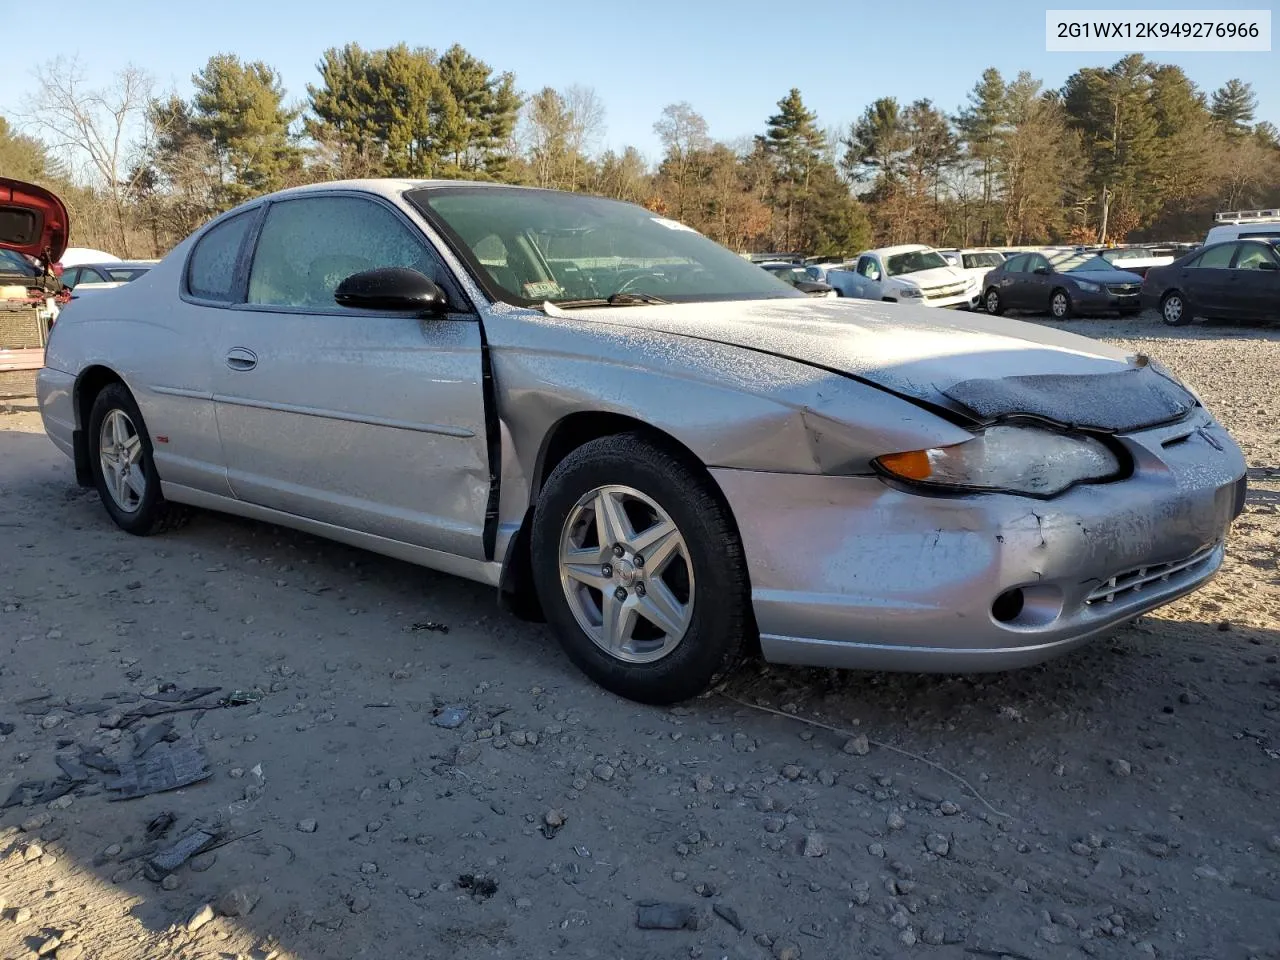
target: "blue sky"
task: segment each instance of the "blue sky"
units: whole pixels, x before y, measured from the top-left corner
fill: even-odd
[[[648,0],[633,4],[563,0],[539,4],[521,0],[409,0],[224,0],[211,4],[162,0],[135,0],[111,15],[74,16],[86,0],[73,0],[60,11],[55,43],[34,45],[36,49],[78,54],[90,80],[101,80],[129,61],[151,70],[161,85],[188,94],[190,75],[217,51],[267,61],[279,70],[291,97],[302,98],[323,49],[354,41],[371,48],[401,42],[443,50],[456,41],[496,69],[514,71],[521,91],[580,83],[595,87],[607,109],[606,145],[635,144],[653,158],[659,149],[651,127],[665,104],[686,99],[709,120],[712,136],[728,140],[760,131],[779,98],[796,85],[824,126],[848,125],[870,101],[889,94],[905,102],[925,96],[950,113],[958,108],[984,68],[996,65],[1008,78],[1024,68],[1054,87],[1078,67],[1110,64],[1121,54],[1045,53],[1045,7],[1215,8],[1224,4],[1086,0],[1031,4],[1014,0],[915,0],[909,3],[792,4],[754,0]],[[1258,117],[1280,125],[1280,52],[1267,53],[1150,54],[1151,58],[1181,65],[1202,89],[1212,90],[1234,75],[1252,83],[1259,99]],[[9,54],[0,65],[0,111],[13,116],[32,89],[31,64]],[[1244,0],[1231,6],[1274,10],[1274,3]]]

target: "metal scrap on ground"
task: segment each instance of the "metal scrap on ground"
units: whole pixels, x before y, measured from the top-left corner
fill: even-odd
[[[105,785],[110,790],[119,792],[112,800],[125,800],[176,789],[207,779],[211,776],[205,756],[200,748],[193,745],[165,745],[153,747],[148,756],[119,762],[119,776]]]

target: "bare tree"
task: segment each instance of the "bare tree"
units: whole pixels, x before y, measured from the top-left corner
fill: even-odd
[[[86,82],[79,60],[60,57],[37,66],[35,72],[38,88],[30,121],[54,151],[66,157],[73,170],[85,171],[85,178],[104,191],[111,204],[121,255],[130,256],[127,205],[138,185],[134,181],[145,168],[136,155],[145,152],[146,111],[154,84],[149,73],[129,65],[117,72],[107,86],[95,87]]]
[[[586,160],[589,153],[605,131],[605,108],[595,89],[580,85],[572,85],[565,90],[563,98],[566,109],[566,117],[568,125],[567,138],[570,165],[569,176],[570,189],[577,189],[580,163]]]

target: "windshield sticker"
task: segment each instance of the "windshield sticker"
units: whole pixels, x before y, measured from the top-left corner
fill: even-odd
[[[524,282],[523,287],[524,294],[527,299],[536,300],[557,297],[563,295],[563,290],[558,283],[551,281]]]
[[[697,233],[694,229],[680,222],[664,218],[656,217],[651,217],[651,221],[672,230],[683,231]]]

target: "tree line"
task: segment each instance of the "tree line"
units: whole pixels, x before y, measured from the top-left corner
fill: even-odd
[[[218,53],[192,76],[192,95],[158,94],[146,72],[128,66],[102,87],[87,84],[78,61],[59,58],[39,66],[30,113],[0,121],[0,174],[47,183],[72,206],[78,244],[103,247],[126,256],[159,255],[210,217],[246,199],[285,187],[338,178],[381,176],[474,179],[581,191],[635,202],[682,221],[736,250],[786,250],[818,255],[850,255],[874,243],[925,242],[940,246],[1199,238],[1217,209],[1280,206],[1280,139],[1272,124],[1255,122],[1256,98],[1249,84],[1234,79],[1213,92],[1202,91],[1180,68],[1129,55],[1107,68],[1082,68],[1053,90],[1025,71],[1008,80],[993,68],[985,71],[953,115],[926,99],[904,104],[891,96],[878,99],[847,127],[825,128],[795,88],[784,94],[758,134],[731,142],[713,139],[704,117],[688,101],[668,105],[653,125],[663,153],[653,163],[634,147],[600,151],[607,113],[595,90],[583,85],[521,93],[511,72],[499,72],[456,44],[443,52],[400,45],[374,51],[352,44],[324,51],[302,101],[290,101],[278,72],[267,63]]]

